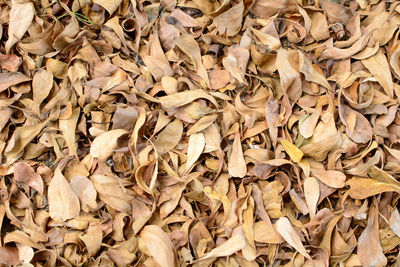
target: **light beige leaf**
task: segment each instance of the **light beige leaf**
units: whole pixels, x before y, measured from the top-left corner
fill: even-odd
[[[303,152],[293,144],[290,142],[286,140],[280,140],[281,143],[283,147],[289,156],[294,162],[299,163],[301,160],[303,156]]]
[[[90,176],[91,181],[92,181],[95,188],[98,193],[99,199],[111,206],[112,208],[122,212],[131,212],[131,205],[129,202],[133,200],[134,198],[129,192],[128,190],[124,188],[122,184],[122,180],[116,177],[97,174]]]
[[[156,147],[158,153],[162,154],[166,153],[174,148],[179,142],[182,136],[183,130],[183,125],[181,121],[177,119],[175,119],[175,120],[167,125],[160,133],[157,138],[154,142],[154,146]]]
[[[197,90],[190,90],[173,94],[166,96],[160,97],[159,99],[161,103],[164,108],[174,108],[182,106],[190,103],[197,99],[202,98],[209,100],[212,103],[217,107],[218,107],[218,105],[214,97],[210,95],[204,90],[200,89],[195,89]]]
[[[191,36],[187,34],[183,34],[175,40],[176,45],[189,57],[195,67],[197,71],[197,73],[204,81],[208,88],[209,86],[210,88],[210,84],[207,72],[202,62],[201,57],[201,53],[200,48],[197,41]]]
[[[380,48],[377,53],[370,57],[361,61],[363,64],[371,73],[378,81],[381,85],[386,93],[389,97],[393,98],[394,94],[393,82],[392,80],[391,71],[388,62],[388,60]]]
[[[239,234],[233,236],[219,246],[213,249],[208,253],[204,254],[203,256],[198,259],[201,260],[210,259],[213,258],[224,257],[229,256],[237,252],[245,247],[246,243],[246,241],[243,235]]]
[[[214,114],[216,115],[210,115],[204,116],[199,120],[187,131],[187,135],[191,135],[198,132],[202,131],[212,125],[218,117],[218,115]]]
[[[78,197],[80,201],[82,210],[86,212],[88,212],[92,209],[96,209],[97,207],[96,199],[97,197],[97,193],[95,188],[92,182],[87,178],[83,176],[75,176],[71,178],[70,184],[71,188]]]
[[[34,75],[32,83],[33,95],[33,101],[38,105],[40,105],[43,100],[49,95],[50,91],[53,86],[53,74],[49,71],[43,69],[41,70],[40,70]]]
[[[35,11],[33,3],[28,1],[21,1],[13,0],[11,10],[9,15],[8,36],[9,37],[5,45],[6,53],[10,53],[9,52],[12,46],[20,40],[21,40],[25,33],[31,25],[31,23],[34,17]]]
[[[326,18],[324,14],[320,12],[316,12],[311,16],[311,20],[312,22],[310,32],[313,38],[317,41],[328,39],[330,36],[328,25]]]
[[[330,170],[318,169],[311,169],[311,171],[312,175],[319,179],[320,181],[329,186],[335,188],[343,188],[345,184],[346,177],[345,174],[339,171]]]
[[[73,110],[73,111],[71,115],[68,119],[64,119],[60,118],[59,121],[59,127],[62,132],[67,145],[69,149],[69,154],[74,156],[78,159],[76,144],[75,132],[80,113],[80,108],[78,107]]]
[[[389,220],[390,229],[399,237],[400,237],[400,214],[397,208],[395,208],[395,209],[392,213]]]
[[[239,32],[241,28],[242,24],[242,19],[243,19],[242,15],[244,10],[244,6],[243,1],[240,1],[240,2],[225,12],[221,14],[214,18],[213,22],[217,29],[220,34],[225,34],[225,33],[229,36],[233,36]]]
[[[49,211],[50,217],[56,220],[60,220],[65,221],[69,219],[73,218],[79,215],[80,209],[80,205],[78,197],[77,197],[69,184],[61,172],[59,168],[57,168],[51,181],[48,188],[48,195],[47,195],[49,206]]]
[[[188,171],[201,155],[205,146],[205,139],[204,134],[200,132],[201,133],[196,133],[191,135],[189,138],[186,166],[186,171]]]
[[[259,221],[255,223],[254,224],[254,241],[262,243],[277,244],[283,243],[285,240],[276,232],[275,227],[273,228],[269,226],[271,225],[264,221]]]
[[[116,129],[114,130],[108,131],[96,137],[93,142],[90,148],[90,153],[93,157],[97,158],[102,161],[106,161],[108,157],[112,155],[114,149],[116,148],[118,139],[119,138],[123,135],[128,133],[129,132],[123,129]]]
[[[19,84],[30,80],[32,79],[28,77],[23,74],[19,73],[0,73],[0,92],[1,92],[7,89],[11,86]]]
[[[242,178],[245,176],[247,172],[247,168],[246,163],[244,159],[241,142],[239,133],[238,132],[235,136],[234,143],[233,141],[231,153],[229,158],[228,167],[229,174],[230,174],[234,177],[238,177]]]
[[[319,201],[320,191],[319,184],[317,180],[313,177],[309,177],[304,180],[304,194],[311,218],[316,214],[318,199]]]
[[[159,226],[153,225],[146,225],[140,233],[140,237],[143,241],[150,254],[159,265],[169,267],[174,267],[178,266],[176,254],[174,246],[169,237]]]
[[[357,249],[357,254],[363,266],[386,266],[387,262],[387,258],[385,256],[380,242],[379,233],[379,228],[378,213],[376,208],[374,204],[371,204],[369,211],[368,222],[367,226],[361,234],[358,240]]]
[[[306,80],[320,85],[328,89],[329,90],[331,90],[331,87],[327,80],[325,76],[318,71],[315,66],[317,66],[312,64],[311,60],[302,53],[299,53],[299,58],[300,72],[304,74]]]
[[[307,252],[304,247],[298,234],[290,222],[286,217],[281,217],[276,223],[276,228],[279,234],[293,247],[302,255],[308,259],[311,259],[310,255]]]
[[[308,138],[309,138],[313,135],[314,131],[315,128],[318,122],[319,117],[321,112],[321,109],[319,108],[301,124],[300,128],[300,132],[303,137]]]
[[[20,152],[22,152],[26,145],[32,141],[40,132],[47,124],[49,122],[47,121],[41,123],[18,127],[15,130],[7,145],[4,153],[6,157],[13,157],[17,156]]]
[[[366,143],[370,141],[373,133],[372,128],[369,121],[360,113],[354,110],[342,102],[339,105],[339,115],[342,122],[346,127],[346,133],[354,142],[359,143]]]
[[[176,79],[172,77],[167,76],[163,76],[165,77],[162,77],[161,82],[163,88],[167,95],[169,95],[173,94],[178,93],[178,88],[177,90],[178,84],[178,83]]]

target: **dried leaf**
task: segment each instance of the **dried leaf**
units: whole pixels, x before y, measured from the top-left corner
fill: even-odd
[[[276,223],[276,228],[280,235],[293,247],[302,255],[308,259],[311,259],[310,255],[307,252],[304,247],[298,234],[293,227],[289,220],[285,217],[281,217]]]
[[[177,119],[167,125],[154,142],[154,146],[156,147],[158,153],[162,154],[166,153],[174,148],[179,142],[182,136],[183,130],[183,125],[181,121]]]
[[[115,129],[117,130],[112,130],[104,133],[96,137],[93,142],[90,148],[90,153],[93,157],[97,158],[102,161],[106,161],[108,157],[112,155],[114,149],[116,148],[118,139],[123,135],[128,133],[126,130],[122,129]]]
[[[205,146],[205,141],[204,134],[200,132],[201,133],[196,133],[191,135],[189,139],[188,150],[187,154],[188,158],[186,164],[186,171],[188,171],[193,165],[195,163],[202,153]]]
[[[160,266],[164,266],[171,267],[177,266],[177,260],[174,247],[171,241],[166,233],[159,227],[155,225],[149,225],[144,227],[140,234],[140,237],[143,241],[146,247],[149,251],[151,255],[154,259]]]
[[[43,194],[44,188],[42,177],[37,173],[34,171],[32,167],[27,164],[23,162],[19,162],[14,165],[14,179],[19,182],[24,183],[35,189],[41,195]]]
[[[367,226],[361,234],[358,240],[357,253],[358,258],[359,257],[360,261],[363,265],[372,266],[385,266],[387,263],[387,259],[384,254],[380,243],[379,234],[378,214],[374,203],[369,210],[368,222]]]
[[[339,171],[329,170],[328,171],[321,169],[311,169],[311,173],[322,182],[327,185],[334,188],[340,188],[344,187],[346,178],[345,174]]]
[[[294,162],[299,163],[301,160],[303,156],[303,152],[290,142],[286,140],[280,140],[280,142],[284,148],[287,153]]]
[[[10,13],[10,20],[9,18],[10,23],[8,29],[8,34],[9,38],[5,45],[6,53],[8,53],[14,44],[21,40],[25,33],[31,25],[33,19],[35,14],[35,10],[33,4],[34,3],[22,1],[14,1]]]
[[[240,138],[240,136],[237,132],[235,135],[234,143],[233,141],[231,153],[229,159],[228,168],[229,174],[230,174],[234,177],[238,177],[242,178],[246,175],[247,171],[247,168],[246,163],[244,159],[243,154]]]
[[[59,169],[57,168],[51,181],[48,188],[48,192],[47,196],[49,204],[49,216],[55,220],[60,220],[65,221],[69,219],[74,218],[79,215],[80,211],[80,205],[78,197],[75,194],[70,185],[65,178]]]

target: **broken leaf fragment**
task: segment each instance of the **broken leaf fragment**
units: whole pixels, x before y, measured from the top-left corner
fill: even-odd
[[[302,151],[290,142],[286,140],[280,140],[280,142],[289,156],[294,162],[299,163],[304,155]]]

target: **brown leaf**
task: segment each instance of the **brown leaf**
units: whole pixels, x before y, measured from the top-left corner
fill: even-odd
[[[162,154],[166,153],[174,148],[179,142],[182,136],[183,130],[183,125],[181,121],[177,119],[167,125],[154,142],[154,146],[156,147],[158,153]]]
[[[4,91],[5,90],[11,86],[32,80],[30,78],[20,73],[0,73],[0,92]]]
[[[44,187],[42,178],[39,174],[35,172],[31,166],[23,162],[19,162],[15,164],[14,165],[14,178],[16,181],[24,183],[35,189],[41,196],[43,193]]]
[[[0,247],[0,264],[13,265],[15,265],[19,263],[19,253],[17,248],[13,247]]]

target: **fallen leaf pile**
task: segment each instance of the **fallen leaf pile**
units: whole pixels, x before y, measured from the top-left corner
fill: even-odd
[[[362,0],[10,0],[0,2],[0,266],[131,266],[146,267],[167,266],[288,266],[400,266],[400,213],[398,209],[400,194],[400,40],[400,1]]]

